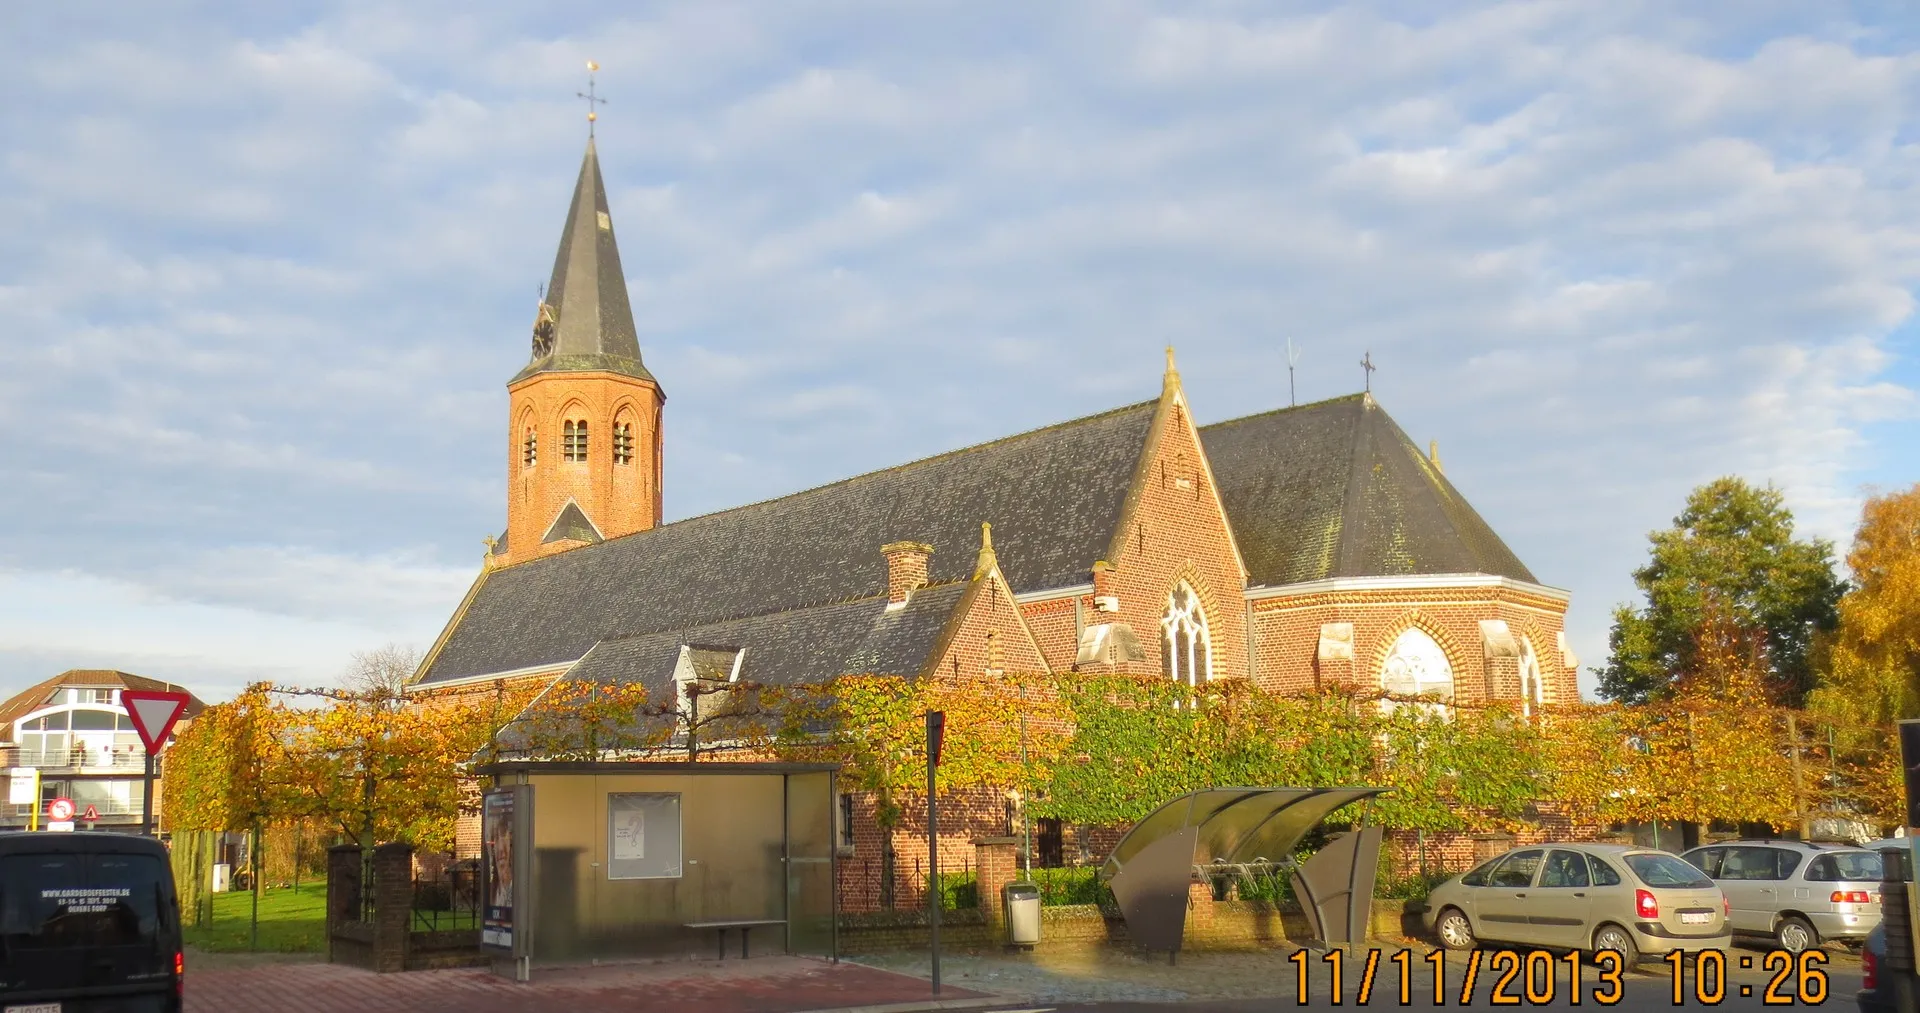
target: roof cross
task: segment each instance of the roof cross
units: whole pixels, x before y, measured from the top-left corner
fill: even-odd
[[[600,68],[596,61],[589,60],[586,65],[589,72],[589,86],[587,92],[576,92],[577,96],[587,102],[587,119],[589,123],[589,135],[591,140],[594,135],[594,125],[597,120],[596,105],[605,105],[607,100],[597,97],[594,73]]]
[[[1371,376],[1377,367],[1371,364],[1370,349],[1363,357],[1360,364],[1365,372],[1365,391],[1370,394]]]

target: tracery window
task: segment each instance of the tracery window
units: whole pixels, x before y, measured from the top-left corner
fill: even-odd
[[[1197,687],[1207,682],[1211,675],[1210,638],[1205,615],[1199,598],[1188,584],[1182,582],[1176,586],[1169,596],[1168,610],[1162,620],[1163,634],[1163,672],[1174,681]]]
[[[1522,637],[1519,670],[1522,712],[1523,716],[1531,716],[1544,707],[1544,686],[1538,658],[1530,639]]]
[[[1445,652],[1431,636],[1418,628],[1409,628],[1398,636],[1382,666],[1380,675],[1381,689],[1395,697],[1428,697],[1444,705],[1453,699],[1453,673]],[[1394,701],[1385,701],[1386,709],[1392,709]]]
[[[633,446],[632,423],[628,421],[622,421],[615,424],[613,430],[613,460],[615,464],[621,465],[630,464],[633,458]]]
[[[588,423],[584,420],[567,420],[563,426],[563,459],[570,462],[585,462],[588,458],[589,447],[588,436]]]

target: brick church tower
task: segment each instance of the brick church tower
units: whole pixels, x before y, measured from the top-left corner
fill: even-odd
[[[642,361],[595,147],[590,138],[563,230],[550,282],[535,318],[530,362],[509,381],[508,520],[505,536],[492,548],[494,565],[513,564],[655,527],[661,519],[661,417],[665,395]]]

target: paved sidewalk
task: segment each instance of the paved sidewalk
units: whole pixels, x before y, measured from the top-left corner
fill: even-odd
[[[337,965],[298,963],[188,969],[185,1013],[398,1013],[670,1013],[781,1013],[936,1001],[924,980],[870,967],[795,957],[765,957],[747,961],[650,963],[536,971],[534,981],[520,984],[475,968],[382,975]],[[939,1000],[981,998],[982,993],[948,986]]]

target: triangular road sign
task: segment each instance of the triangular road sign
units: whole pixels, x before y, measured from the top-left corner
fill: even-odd
[[[149,754],[156,754],[161,750],[172,727],[184,711],[190,699],[188,693],[154,691],[122,690],[121,701],[145,747]]]
[[[80,818],[84,821],[92,822],[99,820],[99,815],[94,804],[88,804],[84,812]]]

